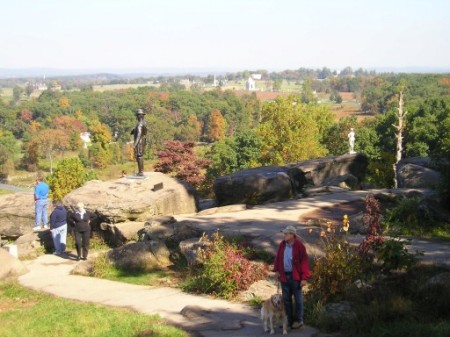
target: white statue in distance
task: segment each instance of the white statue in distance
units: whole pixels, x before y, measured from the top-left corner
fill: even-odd
[[[355,132],[353,128],[352,127],[349,133],[348,132],[349,146],[349,152],[350,154],[354,154],[355,153],[354,149],[355,141]]]

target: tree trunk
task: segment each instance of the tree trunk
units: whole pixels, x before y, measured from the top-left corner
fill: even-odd
[[[396,153],[396,160],[393,166],[394,174],[394,188],[398,188],[398,178],[397,165],[398,163],[402,158],[403,145],[402,147],[403,136],[402,133],[405,126],[405,122],[404,119],[407,113],[403,111],[403,95],[402,91],[400,91],[399,98],[399,106],[397,115],[398,117],[398,125],[393,125],[396,129],[397,130],[396,135],[397,140]]]

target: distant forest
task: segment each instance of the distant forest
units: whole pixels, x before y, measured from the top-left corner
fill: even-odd
[[[0,173],[5,177],[16,170],[36,171],[42,169],[41,162],[76,155],[86,167],[101,169],[111,165],[134,160],[129,146],[130,132],[136,121],[135,112],[141,108],[146,112],[146,119],[149,129],[146,159],[155,159],[168,141],[203,143],[202,150],[196,151],[197,156],[208,159],[210,163],[204,173],[209,179],[246,168],[264,165],[281,164],[329,155],[341,155],[348,151],[347,135],[351,127],[356,130],[356,151],[364,153],[370,158],[371,182],[377,186],[389,186],[393,183],[388,171],[395,155],[395,140],[394,127],[400,90],[404,93],[405,109],[408,113],[404,138],[404,156],[427,156],[436,159],[449,158],[450,140],[450,74],[378,74],[360,69],[354,71],[348,67],[337,73],[327,68],[290,70],[269,73],[263,70],[232,73],[221,76],[192,76],[143,78],[139,77],[130,78],[105,74],[41,79],[5,79],[0,81],[3,97],[0,101]],[[231,90],[227,84],[245,81],[253,73],[261,74],[260,82],[273,93],[273,97],[261,99],[258,92]],[[94,91],[93,85],[143,83],[140,87],[114,90]],[[91,144],[86,150],[79,136],[83,131],[91,134]],[[353,114],[340,113],[347,103],[358,107]],[[45,81],[46,89],[36,95],[36,83]],[[11,97],[7,100],[4,94],[6,90],[12,91]],[[283,86],[290,86],[289,92],[283,92]]]

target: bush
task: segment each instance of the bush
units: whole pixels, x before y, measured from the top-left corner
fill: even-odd
[[[416,255],[409,253],[405,246],[409,244],[409,242],[398,238],[386,239],[380,246],[376,248],[375,253],[377,259],[381,266],[383,272],[388,273],[393,270],[401,269],[405,269],[407,270],[413,266],[416,262]]]
[[[216,232],[211,237],[203,236],[201,241],[204,243],[204,248],[199,250],[199,257],[203,261],[201,265],[193,268],[191,277],[182,286],[184,290],[189,291],[212,294],[226,298],[232,298],[240,291],[248,289],[251,284],[259,280],[264,279],[267,275],[267,266],[254,263],[244,257],[244,253],[236,244],[226,241],[223,236]]]
[[[371,159],[367,168],[366,182],[376,187],[381,187],[388,188],[393,187],[394,183],[394,175],[393,166],[392,166],[395,162],[395,158],[394,154],[383,152],[380,159]]]
[[[346,242],[333,239],[329,239],[326,244],[325,249],[325,256],[317,260],[312,270],[311,286],[312,290],[320,302],[325,302],[330,299],[335,299],[343,295],[347,290],[356,280],[365,278],[366,263],[359,253],[358,248]]]
[[[80,159],[78,158],[67,158],[69,159],[64,159],[58,162],[57,166],[52,175],[48,176],[46,179],[50,187],[52,200],[56,200],[58,199],[60,200],[66,195],[74,189],[80,187],[88,180],[88,176],[86,172]],[[93,178],[92,174],[89,178]]]

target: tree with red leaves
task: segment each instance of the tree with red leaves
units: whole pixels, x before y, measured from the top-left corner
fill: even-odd
[[[166,141],[164,150],[163,150],[158,153],[159,162],[155,166],[155,171],[173,175],[179,179],[187,182],[195,186],[197,186],[205,180],[204,170],[210,165],[211,161],[209,160],[197,157],[194,151],[194,142]]]
[[[381,223],[381,210],[379,201],[375,197],[374,195],[370,193],[366,197],[365,201],[366,207],[366,211],[363,217],[363,221],[365,225],[370,228],[365,238],[359,247],[361,254],[367,258],[371,259],[373,255],[373,250],[376,250],[376,248],[380,247],[384,240],[384,237],[382,236]]]

